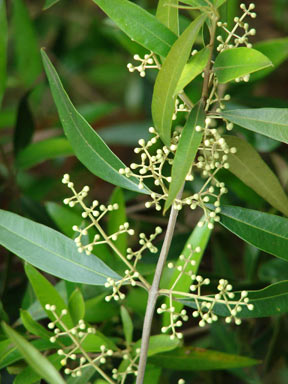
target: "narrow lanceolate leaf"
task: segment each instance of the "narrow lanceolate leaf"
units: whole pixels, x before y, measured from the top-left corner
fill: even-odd
[[[179,371],[187,371],[210,370],[218,370],[252,366],[260,363],[257,360],[242,356],[229,354],[211,350],[207,350],[202,348],[188,347],[180,348],[172,352],[160,353],[154,356],[150,357],[149,362],[161,367]]]
[[[258,109],[243,109],[229,110],[221,112],[222,117],[223,117],[231,122],[236,124],[251,131],[256,132],[282,142],[288,143],[288,108],[260,108]]]
[[[65,280],[81,283],[95,285],[104,285],[108,276],[116,279],[121,278],[98,258],[93,255],[89,256],[79,253],[73,241],[60,233],[50,228],[32,221],[10,212],[0,210],[0,244],[2,245],[21,258],[40,269]]]
[[[16,346],[23,356],[23,357],[27,362],[40,377],[44,379],[51,384],[65,384],[65,382],[59,373],[51,363],[33,346],[23,337],[16,332],[6,324],[2,322],[2,327],[4,331],[9,337]]]
[[[3,95],[5,91],[6,85],[6,75],[7,57],[7,53],[8,31],[5,0],[0,0],[0,106],[1,106]]]
[[[212,231],[212,230],[208,228],[208,222],[202,227],[196,226],[186,243],[183,250],[181,254],[185,256],[185,260],[178,259],[177,263],[175,266],[175,270],[172,276],[169,284],[169,288],[172,288],[173,283],[174,283],[179,275],[179,270],[177,270],[178,266],[184,268],[186,260],[191,254],[191,250],[197,250],[193,255],[193,260],[195,264],[188,263],[186,266],[185,271],[186,272],[176,284],[172,290],[184,292],[189,292],[191,283],[191,277],[187,274],[191,272],[196,275],[200,264]],[[170,324],[170,315],[166,311],[163,316],[163,325],[166,326]],[[179,313],[184,305],[178,302],[174,302],[173,305],[175,308],[175,312]],[[165,301],[168,307],[169,303],[169,298],[166,296]],[[199,251],[197,248],[200,247]]]
[[[125,338],[126,341],[128,345],[130,345],[133,339],[133,323],[129,313],[127,309],[123,306],[121,306],[121,313],[120,311],[121,317]]]
[[[234,48],[226,50],[218,54],[214,66],[214,70],[220,83],[226,83],[235,79],[260,70],[268,67],[273,65],[271,61],[264,55],[260,52],[254,49],[242,47],[238,48]]]
[[[252,311],[247,308],[243,306],[241,312],[237,315],[241,318],[258,318],[274,316],[282,314],[288,312],[288,281],[282,281],[263,288],[265,289],[258,290],[248,291],[249,303],[254,305],[254,309]],[[213,308],[214,313],[220,316],[228,316],[229,312],[226,305],[217,303]],[[195,302],[187,299],[181,299],[180,302],[189,307],[197,309]],[[240,299],[241,292],[235,292],[235,300]]]
[[[191,81],[203,71],[206,66],[209,59],[209,48],[206,47],[194,55],[190,61],[186,64],[184,68],[178,83],[175,91],[175,95],[182,91]]]
[[[200,29],[206,20],[206,15],[201,15],[191,23],[174,44],[165,60],[161,69],[158,74],[155,84],[152,102],[152,114],[155,127],[159,133],[161,138],[166,145],[170,144],[171,129],[172,123],[172,119],[175,107],[175,92],[179,79],[190,54],[192,47]]]
[[[257,80],[266,76],[276,69],[276,68],[288,58],[288,37],[284,37],[286,38],[281,38],[268,40],[259,42],[254,45],[254,48],[261,52],[269,58],[272,62],[273,66],[259,72],[255,73],[251,76],[250,81]]]
[[[124,32],[134,41],[151,51],[162,56],[166,57],[171,47],[177,38],[175,34],[155,17],[131,1],[125,0],[93,0],[120,28]]]
[[[203,103],[199,102],[192,110],[184,127],[178,144],[175,157],[172,168],[171,174],[172,180],[170,184],[168,195],[167,199],[165,203],[164,211],[166,211],[171,205],[185,182],[185,179],[191,167],[202,139],[205,122],[205,115]],[[199,132],[199,126],[201,129]]]
[[[46,53],[42,50],[43,61],[45,69],[49,82],[51,90],[65,133],[79,160],[93,173],[103,179],[113,184],[138,192],[147,193],[147,190],[139,190],[137,180],[131,179],[119,174],[119,169],[125,167],[121,160],[113,153],[89,124],[77,111],[73,105],[64,89],[57,73]]]
[[[221,219],[220,223],[229,230],[245,241],[266,252],[288,261],[288,255],[287,251],[288,247],[288,219],[278,216],[249,209],[232,206],[223,206],[221,210]]]
[[[171,339],[168,335],[161,334],[159,335],[154,335],[150,337],[148,353],[148,357],[151,356],[165,352],[171,351],[180,346],[180,340],[176,338],[175,339]],[[143,340],[140,339],[134,344],[133,349],[135,350],[141,346],[141,341]]]
[[[165,25],[173,32],[178,36],[179,32],[179,20],[177,4],[178,6],[178,0],[159,0],[158,3],[157,9],[156,16],[159,21]]]
[[[74,325],[66,304],[64,300],[53,285],[35,268],[29,264],[25,264],[25,272],[27,276],[35,294],[43,309],[46,313],[48,317],[53,321],[56,319],[50,310],[47,310],[46,305],[55,305],[57,315],[60,316],[63,309],[67,312],[62,319],[67,328],[72,328]]]
[[[263,160],[256,150],[247,142],[235,136],[225,136],[225,139],[228,145],[237,149],[237,153],[231,153],[228,155],[229,171],[236,175],[239,179],[251,188],[268,202],[276,209],[288,216],[288,198],[277,177]]]
[[[33,143],[29,145],[18,153],[16,160],[17,167],[23,169],[27,169],[32,167],[44,161],[56,158],[61,157],[73,156],[73,150],[68,140],[63,137],[59,137],[55,138],[51,138],[38,142]]]
[[[17,63],[18,71],[18,75],[26,86],[30,87],[40,74],[42,70],[41,60],[36,32],[32,21],[30,18],[26,3],[22,0],[16,0],[12,1],[13,9],[12,25],[14,33],[13,36],[15,44],[15,56]]]
[[[43,10],[47,10],[48,9],[60,1],[61,0],[46,0],[44,5]]]

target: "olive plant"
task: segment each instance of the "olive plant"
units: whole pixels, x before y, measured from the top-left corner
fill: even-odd
[[[77,383],[87,383],[96,372],[97,383],[123,384],[135,380],[136,384],[160,382],[158,373],[153,377],[153,368],[164,367],[159,353],[175,350],[175,356],[170,352],[171,369],[177,371],[187,370],[187,364],[204,366],[210,361],[210,369],[227,369],[256,365],[257,361],[248,357],[235,356],[220,365],[208,354],[201,359],[201,351],[194,351],[188,363],[177,363],[177,356],[185,356],[185,323],[192,322],[203,328],[223,319],[228,324],[240,325],[245,319],[270,316],[287,311],[287,304],[280,297],[287,287],[286,281],[279,282],[258,291],[234,291],[230,282],[221,277],[216,284],[198,271],[212,232],[220,224],[249,244],[287,261],[288,219],[279,215],[223,204],[230,185],[223,180],[223,170],[231,172],[261,196],[279,213],[288,214],[288,199],[278,179],[252,146],[237,135],[239,127],[288,143],[288,110],[284,108],[243,108],[232,101],[228,90],[236,83],[247,83],[258,73],[269,70],[274,63],[263,53],[254,48],[251,39],[257,33],[252,23],[256,16],[254,3],[240,5],[239,13],[230,24],[224,19],[226,0],[159,0],[155,16],[129,0],[92,0],[141,50],[126,67],[131,73],[138,72],[141,78],[149,76],[155,80],[151,109],[153,126],[147,127],[147,138],[140,138],[134,151],[136,160],[128,166],[115,155],[72,104],[47,53],[42,49],[43,64],[64,131],[78,159],[95,175],[116,186],[114,199],[107,203],[89,199],[90,187],[66,174],[61,181],[68,188],[64,204],[81,216],[73,226],[73,240],[52,229],[6,211],[1,211],[0,243],[26,261],[25,271],[45,314],[50,320],[46,328],[27,311],[21,311],[21,321],[28,333],[36,336],[39,342],[32,344],[3,322],[3,329],[30,366],[20,373],[17,383],[29,374],[36,380],[41,377],[51,383]],[[85,305],[81,291],[76,287],[67,304],[49,281],[35,267],[69,282],[102,287],[107,305],[118,305],[125,340],[113,339],[85,320]],[[169,216],[167,228],[159,225],[139,233],[125,217],[125,204],[121,187],[141,196],[146,208]],[[190,209],[198,222],[181,253],[167,260],[177,222],[178,212]],[[148,293],[141,340],[133,339],[133,324],[125,302],[129,291],[140,288]],[[156,260],[152,272],[146,273],[144,260],[150,252]],[[196,78],[201,81],[201,95],[196,97],[190,93]],[[180,22],[182,13],[193,18],[184,28]],[[154,320],[162,334],[152,335],[151,331]],[[36,349],[49,351],[44,358]],[[185,384],[185,380],[179,375],[177,384]],[[8,359],[7,366],[15,361]]]

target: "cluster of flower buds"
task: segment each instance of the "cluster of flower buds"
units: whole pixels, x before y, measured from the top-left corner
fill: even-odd
[[[128,351],[123,354],[123,362],[118,369],[114,368],[112,371],[112,378],[116,380],[121,384],[126,382],[126,379],[128,375],[132,375],[137,377],[138,373],[138,362],[140,354],[140,348],[136,348],[135,353],[131,354],[132,353]]]
[[[188,321],[189,317],[188,319],[187,311],[184,309],[179,312],[176,312],[175,307],[171,305],[167,307],[167,304],[163,303],[157,310],[158,315],[159,314],[168,313],[170,321],[169,325],[161,327],[161,332],[164,333],[170,332],[170,339],[172,340],[176,338],[181,339],[183,338],[183,334],[181,332],[177,332],[176,328],[182,327],[183,323],[183,321]]]
[[[180,101],[178,97],[176,97],[175,102],[175,109],[174,113],[172,117],[173,120],[176,120],[178,112],[182,113],[185,112],[190,112],[191,110],[191,109],[185,102],[181,101]]]
[[[151,54],[145,54],[144,58],[143,59],[137,54],[134,55],[134,60],[140,62],[140,64],[135,66],[131,63],[128,63],[127,67],[130,72],[138,71],[141,77],[145,77],[146,73],[146,69],[160,69],[161,67],[160,63],[159,62],[153,52],[149,53]]]
[[[55,320],[48,323],[48,328],[54,331],[54,336],[50,337],[50,343],[56,343],[59,338],[69,338],[71,341],[71,345],[64,346],[56,351],[61,358],[61,365],[66,367],[64,371],[67,375],[69,374],[73,377],[77,377],[82,375],[82,370],[89,366],[93,366],[97,370],[97,365],[106,363],[106,356],[112,357],[113,351],[104,345],[100,346],[100,353],[97,353],[97,357],[90,358],[88,354],[82,348],[82,344],[88,335],[97,333],[95,329],[87,326],[83,320],[79,320],[78,324],[72,328],[68,328],[63,318],[69,313],[66,309],[61,310],[59,315],[55,305],[46,304],[45,309],[53,314]],[[71,360],[73,368],[69,368],[68,365]]]
[[[218,316],[213,311],[215,305],[218,304],[224,305],[228,313],[225,319],[226,323],[231,323],[233,320],[236,325],[241,325],[241,319],[237,315],[241,312],[243,307],[245,307],[251,311],[254,309],[254,305],[249,303],[249,300],[247,291],[242,291],[239,298],[235,301],[235,293],[232,292],[232,285],[226,280],[220,279],[217,287],[218,293],[213,296],[202,296],[201,293],[202,286],[210,284],[210,280],[199,275],[192,277],[192,284],[190,287],[197,309],[193,313],[194,318],[200,317],[199,326],[203,328],[206,324],[210,324],[218,320]]]
[[[126,256],[128,260],[134,260],[134,267],[136,267],[137,262],[141,259],[144,251],[148,249],[151,253],[155,253],[159,252],[157,247],[153,245],[152,241],[154,241],[157,236],[162,233],[162,228],[158,226],[157,226],[154,233],[152,233],[148,238],[145,233],[140,233],[139,236],[139,245],[142,245],[141,246],[138,250],[134,251],[130,248],[127,248],[127,256]]]
[[[245,45],[247,48],[251,48],[252,44],[249,41],[249,37],[255,35],[257,31],[253,28],[250,28],[248,23],[243,20],[248,16],[255,19],[256,13],[252,11],[255,9],[255,4],[251,3],[248,7],[243,3],[239,5],[244,14],[240,18],[235,16],[234,20],[235,24],[231,31],[229,30],[226,22],[222,22],[220,21],[217,23],[218,27],[222,28],[228,35],[225,40],[221,35],[217,36],[217,39],[220,43],[217,48],[218,51],[221,52],[227,49],[238,47],[241,45]],[[240,36],[238,30],[243,30],[243,32]]]
[[[119,226],[119,230],[112,234],[108,235],[104,238],[99,233],[95,233],[95,228],[97,232],[97,223],[100,227],[100,220],[108,213],[120,209],[117,203],[105,205],[100,203],[95,199],[89,207],[85,205],[84,198],[88,196],[89,186],[85,186],[78,194],[73,185],[75,184],[70,181],[70,175],[65,174],[62,181],[65,184],[71,189],[73,196],[64,200],[64,203],[72,207],[79,203],[83,210],[82,214],[83,220],[89,219],[91,223],[86,223],[82,226],[73,225],[73,230],[79,234],[74,240],[80,253],[84,252],[89,256],[93,250],[94,246],[107,243],[107,242],[112,241],[113,242],[117,240],[119,235],[126,233],[132,237],[134,234],[134,230],[130,228],[128,221]]]

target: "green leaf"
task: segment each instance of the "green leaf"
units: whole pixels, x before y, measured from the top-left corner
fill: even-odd
[[[252,366],[253,365],[259,364],[259,361],[246,357],[224,353],[216,351],[192,347],[183,347],[185,348],[180,348],[172,352],[161,353],[150,358],[149,362],[161,367],[172,370],[183,371],[218,370]]]
[[[216,58],[214,66],[214,70],[218,79],[220,83],[226,83],[235,79],[260,70],[267,67],[272,66],[271,62],[266,56],[254,49],[242,47],[238,48],[228,49],[218,54]]]
[[[241,318],[260,318],[265,317],[276,316],[288,312],[288,281],[282,281],[264,288],[264,289],[252,291],[248,291],[249,303],[254,305],[254,309],[250,312],[246,307],[242,307],[242,311],[237,315]],[[229,312],[225,304],[221,304],[217,303],[213,308],[214,313],[220,316],[228,316]],[[196,308],[195,302],[184,299],[180,301],[185,305],[194,308]],[[235,299],[236,301],[240,298],[241,292],[235,292]]]
[[[21,353],[28,364],[32,367],[35,372],[39,374],[41,378],[45,379],[48,383],[55,384],[65,384],[64,380],[58,372],[50,362],[34,347],[20,335],[11,328],[6,324],[2,322],[2,327],[5,332],[13,342]]]
[[[16,376],[14,381],[13,384],[32,384],[37,383],[40,379],[41,381],[41,376],[37,373],[29,366],[27,367],[21,371],[21,373]],[[62,357],[57,354],[54,354],[47,357],[47,358],[54,367],[56,370],[60,370],[62,366],[60,362],[61,361],[63,357]]]
[[[157,19],[166,26],[173,32],[178,36],[179,32],[179,20],[177,4],[178,6],[178,0],[159,0],[158,3],[156,15]]]
[[[10,340],[2,340],[4,341],[0,341],[0,369],[4,368],[22,359],[22,356],[15,346],[12,345]],[[37,339],[39,340],[32,341],[31,343],[37,350],[42,351],[50,350],[54,348],[55,348],[55,344],[53,344],[46,340]]]
[[[229,171],[236,175],[239,179],[251,188],[268,202],[276,209],[288,216],[288,198],[276,176],[263,160],[254,148],[247,142],[235,136],[229,136],[225,135],[224,137],[230,148],[234,146],[237,150],[236,154],[232,153],[228,154]]]
[[[34,27],[29,15],[28,10],[23,0],[14,0],[12,4],[13,8],[12,26],[14,31],[13,35],[15,44],[15,57],[17,61],[18,75],[26,87],[30,87],[41,73],[42,67],[37,37]]]
[[[220,223],[226,228],[247,242],[262,250],[285,260],[288,260],[288,255],[287,251],[288,243],[288,219],[278,216],[249,209],[232,206],[221,206],[221,219]]]
[[[169,188],[168,196],[167,197],[164,208],[164,213],[170,207],[185,182],[185,179],[194,161],[198,148],[201,143],[203,135],[203,131],[205,124],[205,115],[203,103],[200,101],[192,110],[184,127],[178,144],[172,167],[171,174],[172,179]],[[196,130],[196,126],[202,128],[200,132]]]
[[[165,352],[173,350],[179,346],[180,342],[180,340],[176,338],[172,340],[171,341],[170,336],[162,334],[158,335],[154,335],[150,337],[148,352],[148,357]],[[133,349],[136,350],[136,349],[141,347],[141,339],[134,344]]]
[[[17,118],[14,131],[13,138],[13,142],[14,152],[17,156],[19,152],[30,144],[35,129],[35,125],[33,115],[29,105],[29,99],[30,92],[27,92],[20,100],[18,107],[17,114]]]
[[[68,311],[68,308],[62,297],[59,294],[52,284],[39,272],[32,266],[26,263],[25,267],[25,271],[28,278],[39,301],[42,307],[45,311],[48,317],[53,321],[55,318],[51,311],[47,310],[45,306],[48,304],[57,306],[55,311],[59,317],[61,315],[61,311],[65,309],[68,313],[62,317],[62,321],[68,328],[72,328],[74,324],[72,319]]]
[[[182,4],[183,3],[186,4],[192,7],[197,8],[210,7],[210,5],[208,1],[206,0],[180,0]]]
[[[95,368],[91,366],[87,366],[89,367],[86,367],[81,370],[82,374],[80,377],[73,377],[71,376],[67,379],[66,384],[86,384],[90,382],[90,378],[95,374]]]
[[[198,247],[200,247],[200,252],[195,252],[193,256],[194,265],[188,264],[185,269],[186,272],[177,283],[172,290],[184,292],[189,292],[191,283],[191,277],[186,274],[191,271],[196,275],[200,264],[207,245],[212,231],[208,227],[208,222],[203,227],[195,226],[195,228],[192,232],[187,241],[181,254],[183,254],[186,259],[191,253],[190,246],[194,250]],[[175,266],[175,269],[171,277],[169,284],[170,289],[176,280],[179,274],[178,267],[183,267],[185,264],[185,260],[178,260]],[[170,324],[169,314],[166,311],[163,316],[163,325],[166,326]],[[178,302],[173,302],[173,306],[175,307],[175,310],[178,314],[184,306]],[[169,299],[167,296],[165,299],[165,303],[169,306]]]
[[[61,0],[45,0],[45,4],[44,5],[43,10],[47,10],[48,9],[60,1]]]
[[[278,280],[283,280],[287,279],[288,273],[288,263],[283,260],[274,258],[260,265],[260,266],[258,270],[258,276],[261,281],[274,283],[280,281]]]
[[[151,51],[164,57],[165,58],[176,39],[176,35],[169,29],[152,15],[137,5],[127,0],[93,0],[120,28],[124,32],[134,41]]]
[[[31,144],[24,149],[19,152],[16,159],[16,163],[18,168],[23,169],[28,169],[44,161],[60,157],[74,156],[73,150],[70,144],[66,139],[61,137],[56,138],[52,138],[37,142]]]
[[[59,205],[53,202],[45,202],[45,206],[49,214],[59,229],[67,236],[72,239],[76,232],[72,229],[73,225],[78,225],[76,226],[81,227],[84,221],[80,213],[77,213],[66,206]]]
[[[119,174],[119,169],[125,167],[121,160],[110,150],[100,137],[87,122],[77,111],[73,105],[64,89],[55,69],[43,49],[42,52],[43,62],[49,82],[52,94],[66,135],[78,158],[92,173],[113,184],[135,191],[143,193],[147,193],[147,189],[140,190],[138,187],[138,181],[132,178],[128,178]]]
[[[126,342],[127,342],[127,345],[130,345],[132,343],[133,339],[133,323],[130,316],[128,311],[127,310],[124,306],[121,306],[121,318],[122,320],[124,333]]]
[[[249,130],[269,137],[276,140],[286,143],[288,143],[288,108],[258,108],[256,109],[239,109],[223,111],[221,112],[221,116],[229,121]]]
[[[147,364],[145,372],[145,376],[144,379],[143,384],[158,384],[160,379],[161,373],[161,368],[148,364]]]
[[[190,54],[191,50],[199,31],[206,19],[206,15],[201,15],[191,23],[173,45],[159,72],[155,83],[152,101],[152,115],[155,126],[162,140],[166,145],[170,145],[170,139],[173,113],[175,108],[175,91],[180,77]]]
[[[7,53],[8,33],[8,29],[7,20],[6,9],[5,0],[0,0],[0,108],[1,106],[3,97],[6,87],[6,74],[7,68],[6,70],[7,62]]]
[[[106,293],[97,296],[92,298],[85,301],[85,321],[93,323],[99,323],[110,319],[115,316],[119,316],[119,308],[116,303],[110,302],[108,303],[105,301]]]
[[[30,314],[26,311],[22,309],[20,309],[20,314],[21,320],[27,331],[35,335],[40,337],[40,338],[49,340],[49,339],[53,334],[32,318]]]
[[[104,285],[108,276],[118,280],[120,277],[94,255],[88,256],[78,252],[73,240],[50,228],[27,219],[10,212],[0,210],[0,244],[4,246],[15,254],[38,268],[56,276],[70,281],[94,285]]]
[[[251,76],[250,81],[258,80],[266,76],[276,69],[280,65],[288,58],[288,37],[280,38],[263,41],[257,43],[252,46],[256,49],[268,57],[272,61],[273,66],[259,72],[255,73]]]
[[[203,71],[206,66],[209,59],[210,52],[208,47],[205,47],[200,51],[195,54],[192,58],[184,67],[183,71],[179,80],[175,91],[175,95],[179,93],[196,77]]]
[[[69,299],[68,305],[68,309],[74,324],[78,324],[79,320],[83,320],[85,316],[85,304],[83,296],[79,288],[76,288],[71,295]]]

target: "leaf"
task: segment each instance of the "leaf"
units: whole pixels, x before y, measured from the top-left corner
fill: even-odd
[[[145,376],[144,379],[143,384],[158,384],[160,379],[162,369],[149,364],[147,364],[145,372]]]
[[[21,320],[27,331],[35,335],[40,337],[40,338],[49,340],[49,339],[53,334],[32,318],[30,314],[26,311],[20,308],[20,312]]]
[[[73,150],[70,144],[66,139],[61,137],[56,138],[52,138],[37,142],[31,144],[24,149],[19,152],[16,161],[17,167],[21,169],[28,169],[44,161],[60,157],[74,156]]]
[[[0,369],[4,368],[22,359],[22,355],[21,354],[16,347],[12,345],[10,340],[5,340],[0,342]],[[42,351],[50,350],[56,347],[55,346],[55,345],[48,341],[39,339],[39,340],[32,341],[30,344],[32,344],[37,350]]]
[[[238,152],[228,154],[229,171],[235,175],[243,182],[251,188],[274,207],[281,212],[288,216],[288,198],[276,176],[263,160],[254,148],[247,142],[235,136],[229,136],[225,135],[224,138],[230,148],[235,147]]]
[[[130,38],[149,50],[166,58],[166,56],[176,39],[176,35],[169,29],[152,15],[137,5],[127,0],[93,0],[118,26],[121,30],[127,34]]]
[[[45,0],[45,4],[44,5],[43,10],[47,10],[48,9],[60,1],[61,0]]]
[[[7,68],[6,70],[7,62],[7,51],[8,35],[8,31],[7,18],[5,0],[0,0],[0,108],[1,106],[3,97],[6,87],[6,74]]]
[[[36,267],[56,276],[70,281],[87,284],[96,285],[104,285],[108,276],[118,280],[120,277],[94,255],[88,256],[78,252],[73,240],[50,228],[27,219],[10,212],[0,210],[0,244],[4,246],[12,252]]]
[[[85,316],[85,304],[83,296],[79,288],[76,288],[71,295],[69,299],[68,305],[68,309],[74,324],[78,324],[79,320],[83,320]]]
[[[148,357],[165,352],[173,350],[179,346],[180,342],[180,340],[176,338],[172,340],[171,341],[170,336],[162,334],[158,335],[154,335],[150,337],[148,352]],[[134,344],[133,349],[136,350],[136,349],[141,347],[141,339]]]
[[[172,118],[175,107],[175,92],[179,79],[190,54],[193,45],[200,30],[206,19],[206,15],[201,15],[191,23],[174,44],[172,47],[159,72],[155,83],[152,101],[152,115],[155,126],[162,140],[166,145],[170,145],[170,141]]]
[[[172,352],[161,353],[150,358],[149,362],[161,367],[172,370],[183,371],[216,370],[229,369],[233,368],[246,367],[259,364],[259,361],[246,357],[224,353],[216,351],[192,347],[183,347],[185,348],[180,348]]]
[[[205,115],[203,103],[200,101],[192,110],[184,127],[178,144],[172,167],[171,174],[172,179],[169,188],[168,196],[167,197],[164,208],[164,213],[170,207],[185,182],[185,179],[194,161],[198,148],[201,143],[203,135],[203,131],[205,124]],[[201,132],[197,131],[196,127],[202,127]]]
[[[71,238],[75,235],[75,231],[72,229],[73,225],[78,225],[76,226],[81,227],[84,221],[80,213],[77,213],[70,209],[65,206],[60,205],[53,202],[45,202],[45,206],[48,212],[48,213],[56,224],[59,229],[67,236]]]
[[[175,91],[175,95],[179,93],[196,77],[203,71],[206,66],[209,59],[210,52],[208,47],[205,47],[200,51],[195,54],[192,58],[184,67],[183,71],[179,80]]]
[[[44,379],[49,383],[54,384],[65,384],[64,380],[58,372],[54,367],[40,352],[21,336],[6,324],[2,322],[2,327],[5,332],[13,342],[21,353],[27,362],[33,369],[37,373]]]
[[[124,306],[121,306],[121,310],[120,312],[123,325],[123,327],[126,343],[127,341],[127,345],[129,345],[132,343],[133,339],[133,323],[130,316],[128,311],[127,310]]]
[[[259,72],[255,73],[251,76],[250,81],[258,80],[266,76],[276,69],[280,65],[288,58],[288,38],[287,37],[283,38],[280,38],[262,41],[254,44],[253,47],[265,55],[272,61],[273,67],[270,67]]]
[[[258,108],[256,109],[239,109],[223,111],[221,112],[221,116],[231,122],[236,124],[251,131],[256,132],[282,142],[288,143],[288,108]]]
[[[288,312],[288,281],[282,281],[277,283],[264,288],[264,289],[252,291],[248,291],[249,303],[254,305],[254,309],[250,312],[246,307],[242,307],[242,311],[237,314],[240,318],[258,318],[274,316],[282,314]],[[213,308],[214,313],[220,316],[226,316],[230,314],[225,304],[221,304],[217,303]],[[195,303],[191,301],[185,299],[180,301],[185,305],[196,309]],[[241,292],[235,292],[235,300],[237,301],[240,297]]]
[[[14,381],[13,384],[30,384],[37,383],[40,379],[41,381],[41,376],[34,371],[30,366],[29,366],[24,369],[16,376]],[[56,369],[56,370],[60,370],[62,366],[60,362],[63,358],[57,354],[54,354],[47,357],[47,358]]]
[[[42,307],[46,313],[49,318],[54,322],[55,318],[51,311],[46,309],[47,304],[56,306],[56,312],[58,316],[61,316],[62,309],[68,312],[68,313],[62,317],[62,321],[68,328],[72,328],[74,324],[72,319],[68,311],[68,308],[62,297],[59,294],[52,284],[39,272],[32,266],[26,263],[25,268],[25,272]]]
[[[278,216],[249,209],[232,206],[221,206],[221,219],[220,223],[226,228],[248,243],[266,252],[288,261],[288,255],[287,251],[288,243],[288,219]]]
[[[260,70],[267,67],[272,66],[271,62],[266,56],[254,49],[244,47],[228,49],[218,54],[216,58],[214,66],[214,70],[218,79],[220,83],[226,83],[235,79]]]
[[[108,303],[105,301],[106,293],[105,293],[98,296],[92,298],[85,301],[85,320],[88,322],[95,323],[99,323],[110,319],[115,316],[119,316],[119,308],[115,303],[111,302]]]
[[[274,283],[280,281],[278,280],[283,280],[287,279],[288,273],[288,263],[280,259],[276,259],[274,258],[270,260],[269,260],[262,264],[260,266],[258,270],[258,276],[261,281]]]
[[[191,271],[196,275],[200,264],[212,231],[208,227],[208,222],[203,227],[195,226],[195,227],[188,239],[181,254],[182,254],[187,258],[191,252],[190,245],[193,251],[198,247],[200,247],[200,252],[195,252],[193,256],[194,266],[189,263],[185,270],[186,272],[174,287],[173,290],[178,291],[185,292],[189,292],[191,283],[191,277],[187,274]],[[178,258],[175,268],[170,280],[169,285],[170,289],[176,280],[179,274],[177,267],[185,265],[185,260],[181,260]],[[169,314],[166,311],[163,316],[163,325],[166,326],[170,324]],[[183,306],[180,302],[173,302],[173,306],[175,307],[175,311],[179,314]],[[170,298],[166,297],[165,302],[168,306],[169,302],[169,299]]]
[[[81,370],[82,373],[80,377],[73,377],[71,376],[67,379],[66,384],[86,384],[90,382],[90,378],[95,374],[95,369],[93,366],[89,366],[82,369]]]
[[[179,32],[179,20],[177,4],[178,6],[178,0],[159,0],[158,3],[156,15],[156,18],[178,36]]]
[[[90,171],[104,180],[131,190],[143,193],[148,193],[147,189],[140,190],[138,187],[138,181],[119,174],[119,169],[125,167],[121,160],[111,151],[99,136],[82,116],[77,111],[73,105],[64,89],[55,69],[43,49],[42,54],[44,66],[49,82],[52,94],[66,135],[78,158]]]
[[[110,144],[128,146],[137,146],[139,138],[143,138],[145,140],[149,140],[150,136],[149,132],[147,128],[152,125],[152,121],[136,122],[131,123],[119,124],[103,128],[98,131],[97,132],[106,143]]]
[[[40,74],[42,70],[41,60],[39,52],[37,37],[34,27],[29,15],[28,10],[23,0],[14,0],[12,4],[13,8],[12,26],[14,31],[13,35],[15,44],[15,57],[17,61],[18,75],[26,87],[30,87],[35,81]]]
[[[14,130],[13,138],[13,142],[14,152],[17,156],[19,152],[30,144],[33,134],[35,130],[35,125],[33,116],[32,112],[30,108],[28,99],[31,92],[27,92],[20,100],[18,107],[17,114],[17,118]]]

